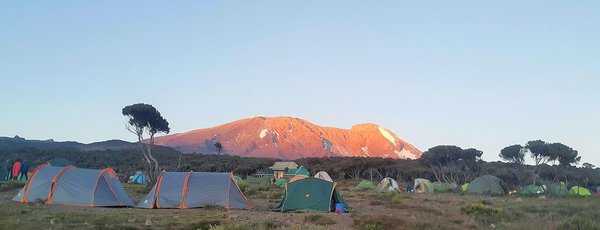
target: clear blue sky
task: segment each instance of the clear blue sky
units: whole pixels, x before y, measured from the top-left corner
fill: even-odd
[[[348,128],[357,123],[372,122],[387,127],[422,150],[441,144],[451,144],[484,150],[484,160],[496,160],[501,147],[534,139],[564,143],[578,150],[584,161],[600,165],[600,1],[538,1],[439,1],[424,3],[420,1],[171,1],[165,4],[142,1],[3,1],[0,6],[0,136],[20,136],[32,139],[76,140],[86,142],[114,139],[135,140],[124,128],[125,119],[119,112],[125,105],[140,102],[154,104],[170,122],[173,132],[181,132],[262,114],[270,116],[282,115],[303,118],[320,125]]]

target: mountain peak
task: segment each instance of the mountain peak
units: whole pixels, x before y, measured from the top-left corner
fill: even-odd
[[[198,129],[183,133],[173,134],[155,138],[155,144],[172,147],[182,152],[215,153],[214,143],[219,142],[224,146],[222,152],[227,154],[250,157],[261,157],[287,159],[295,159],[309,157],[334,157],[338,156],[357,157],[380,157],[414,159],[419,158],[422,152],[400,138],[390,130],[373,123],[366,123],[354,125],[351,129],[345,129],[319,126],[299,118],[280,116],[275,117],[261,116],[250,117],[210,128]]]

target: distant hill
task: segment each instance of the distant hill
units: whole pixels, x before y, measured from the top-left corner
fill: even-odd
[[[87,144],[71,141],[58,142],[51,139],[47,140],[30,140],[17,136],[13,137],[0,137],[0,150],[15,150],[27,148],[33,148],[43,150],[63,149],[64,150],[89,151],[118,150],[126,150],[139,148],[139,144],[120,140],[109,140]],[[171,149],[163,146],[157,146],[157,148],[164,148]]]
[[[186,153],[215,153],[214,143],[219,142],[223,144],[223,153],[236,156],[287,159],[296,159],[312,157],[379,157],[401,159],[416,159],[423,155],[421,151],[406,141],[400,138],[390,130],[375,124],[368,123],[355,125],[350,129],[344,129],[319,126],[302,119],[289,117],[273,117],[259,116],[240,120],[209,128],[193,130],[188,132],[168,135],[155,138],[155,144],[168,146]]]

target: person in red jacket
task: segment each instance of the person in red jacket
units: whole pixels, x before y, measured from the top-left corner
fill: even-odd
[[[13,165],[12,170],[12,179],[15,180],[16,180],[19,175],[21,168],[21,163],[18,159]]]

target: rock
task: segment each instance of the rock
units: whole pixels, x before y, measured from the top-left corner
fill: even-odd
[[[136,221],[136,219],[134,218],[130,219],[128,219],[128,222],[131,223],[135,223]]]
[[[153,224],[152,220],[148,218],[147,220],[146,218],[145,225],[146,226],[152,226]]]
[[[541,196],[539,196],[538,199],[547,199],[547,197],[543,195]]]
[[[50,222],[50,224],[55,224],[56,223],[56,219],[51,219]]]
[[[523,199],[519,197],[519,198],[516,199],[516,201],[521,202],[523,201]]]
[[[230,215],[229,218],[229,220],[239,220],[239,216],[235,215]]]

